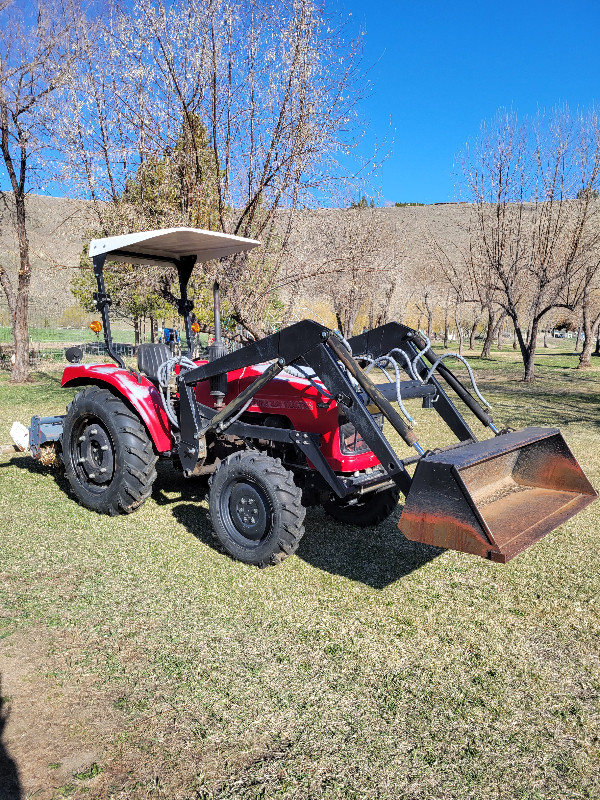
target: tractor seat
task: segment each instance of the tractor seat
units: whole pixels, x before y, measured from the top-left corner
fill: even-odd
[[[152,343],[146,343],[138,345],[137,356],[138,370],[149,378],[153,382],[158,383],[158,372],[159,368],[164,362],[173,357],[173,355],[169,347],[163,343],[156,344]]]

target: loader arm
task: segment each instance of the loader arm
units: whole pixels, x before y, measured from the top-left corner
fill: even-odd
[[[191,474],[202,450],[205,433],[213,427],[214,410],[197,402],[192,387],[198,382],[225,375],[229,372],[269,361],[278,362],[245,391],[243,400],[249,400],[281,369],[298,361],[312,368],[378,459],[390,478],[406,495],[412,482],[409,473],[367,410],[365,400],[376,405],[409,447],[414,447],[421,457],[424,453],[415,434],[392,406],[387,392],[383,392],[370,380],[334,332],[311,320],[304,320],[232,353],[223,356],[182,374],[179,378],[181,437],[178,448],[185,474]],[[402,349],[412,362],[425,345],[416,331],[397,323],[390,323],[350,340],[351,350],[375,358],[397,348]],[[429,378],[430,388],[421,387],[422,393],[418,392],[413,381],[406,382],[409,394],[424,396],[434,390],[436,395],[436,410],[460,441],[476,442],[475,436],[436,378]],[[244,406],[239,396],[218,412],[216,424],[223,426]],[[444,377],[461,396],[466,396],[479,411],[479,418],[488,416],[451,372],[446,369]],[[417,374],[424,375],[427,369],[422,359],[417,366]],[[353,387],[349,373],[362,389],[361,394]]]
[[[337,361],[338,339],[332,331],[311,320],[305,320],[213,361],[182,374],[179,379],[181,426],[180,458],[185,471],[190,475],[202,448],[201,438],[211,425],[210,421],[215,415],[215,410],[197,403],[191,387],[198,382],[235,370],[269,361],[276,361],[280,369],[297,361],[301,361],[313,369],[378,459],[389,477],[407,494],[412,480],[403,463],[382,433],[360,396]],[[393,409],[385,398],[365,376],[366,381],[362,387],[378,407],[388,418],[407,444],[419,448],[414,434]],[[240,410],[239,396],[227,406],[218,412],[219,424],[224,425]],[[244,399],[249,399],[264,386],[266,382],[261,375],[246,391]],[[348,356],[356,373],[363,373],[357,363]],[[273,370],[272,374],[266,376],[267,381],[280,370]],[[196,414],[205,421],[195,420]]]
[[[418,332],[397,322],[391,322],[351,338],[349,342],[354,354],[366,354],[373,359],[386,354],[395,348],[401,349],[413,361],[420,351],[423,351],[427,343]],[[436,377],[432,375],[429,381],[437,388],[436,410],[460,441],[477,441],[475,436],[446,393]],[[491,416],[481,406],[451,370],[442,364],[438,364],[437,371],[440,375],[484,426],[489,427],[493,425]],[[438,359],[437,354],[429,347],[417,361],[416,370],[419,377],[424,377],[428,369],[423,359],[425,357],[432,365]]]
[[[374,359],[398,348],[405,353],[422,381],[430,373],[424,358],[432,365],[439,359],[420,333],[394,322],[350,339],[351,353],[336,334],[313,321],[305,320],[179,376],[181,435],[179,452],[185,474],[192,475],[201,450],[205,451],[204,434],[209,430],[226,431],[248,440],[259,437],[293,444],[304,453],[332,491],[341,498],[357,492],[357,485],[333,473],[320,454],[318,437],[308,431],[269,429],[239,420],[247,402],[286,366],[298,362],[311,368],[379,461],[382,469],[374,480],[381,487],[395,483],[407,498],[398,527],[408,539],[470,553],[501,562],[507,561],[593,501],[597,496],[557,429],[532,428],[509,434],[499,434],[490,416],[454,374],[440,362],[436,366],[437,373],[484,425],[497,435],[491,440],[478,441],[434,373],[420,392],[414,381],[405,382],[417,396],[436,394],[434,407],[459,440],[457,446],[424,453],[414,434],[391,405],[389,391],[380,391],[360,366],[361,356]],[[239,395],[219,411],[197,402],[193,388],[196,383],[264,362],[272,363]],[[418,455],[404,460],[398,457],[366,406],[373,403]],[[416,462],[414,477],[407,472],[406,465]]]

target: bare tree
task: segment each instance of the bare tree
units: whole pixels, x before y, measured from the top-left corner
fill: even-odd
[[[74,7],[53,2],[21,3],[13,5],[5,0],[0,5],[0,147],[3,161],[12,191],[0,193],[15,230],[19,248],[19,264],[16,276],[10,275],[5,265],[0,263],[0,284],[6,296],[12,323],[15,359],[11,374],[11,382],[24,382],[29,376],[28,342],[28,314],[31,271],[26,204],[26,195],[41,182],[50,180],[53,173],[52,137],[50,132],[56,112],[58,96],[67,79],[75,57],[72,45],[74,27],[78,13]]]
[[[83,42],[87,55],[72,88],[72,112],[61,127],[62,142],[69,155],[68,178],[91,199],[122,201],[128,177],[151,159],[173,152],[183,133],[186,180],[181,182],[180,210],[172,225],[195,224],[197,203],[210,202],[213,211],[208,224],[215,229],[262,240],[263,246],[258,253],[235,256],[209,268],[210,274],[218,276],[240,322],[255,336],[261,336],[267,308],[288,278],[286,274],[287,247],[296,209],[312,205],[327,193],[332,179],[342,178],[337,158],[352,145],[354,107],[363,86],[359,45],[337,21],[326,18],[313,0],[286,2],[274,0],[176,0],[140,0],[112,14],[101,39],[103,59],[93,57],[98,43]],[[192,128],[200,123],[205,131],[210,159],[198,144]],[[97,202],[100,223],[103,219],[103,206]]]
[[[302,254],[294,273],[314,276],[313,280],[304,285],[307,296],[326,298],[334,313],[337,327],[345,337],[355,334],[360,316],[369,327],[388,321],[393,302],[393,297],[401,268],[402,244],[397,238],[397,232],[390,224],[389,215],[384,211],[367,207],[356,207],[343,209],[314,211],[304,216],[304,225],[298,227],[294,235],[294,244]],[[304,305],[303,301],[295,303],[299,310]]]
[[[474,148],[464,150],[462,161],[465,193],[471,201],[470,249],[475,270],[491,292],[493,299],[512,320],[524,363],[524,380],[529,381],[534,378],[534,360],[540,323],[551,309],[558,307],[573,309],[580,302],[597,262],[598,233],[592,222],[597,210],[592,193],[600,177],[600,131],[595,113],[573,117],[564,109],[521,123],[513,113],[500,113],[489,127],[484,125]]]
[[[461,303],[471,305],[474,319],[472,324],[470,338],[470,349],[474,349],[474,340],[480,314],[485,315],[486,323],[484,341],[481,354],[481,358],[489,358],[493,339],[501,319],[501,310],[494,298],[495,292],[493,280],[488,265],[475,258],[472,245],[472,228],[469,211],[464,210],[452,237],[443,240],[429,232],[427,237],[430,257],[447,283]]]

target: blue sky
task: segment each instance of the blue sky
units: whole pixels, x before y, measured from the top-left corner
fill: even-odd
[[[565,102],[573,109],[600,105],[600,0],[506,0],[502,3],[428,0],[324,0],[326,6],[350,16],[352,30],[364,30],[364,64],[369,66],[371,92],[359,109],[368,131],[360,148],[364,156],[372,153],[374,141],[393,140],[392,153],[382,166],[375,188],[378,200],[429,203],[455,200],[454,158],[468,139],[476,137],[482,120],[490,119],[500,107],[511,107],[523,116]],[[4,189],[8,186],[5,170],[0,168],[0,183]],[[50,193],[61,194],[60,188],[51,186]]]
[[[511,107],[523,115],[566,102],[572,109],[600,104],[600,0],[543,0],[506,0],[502,3],[426,0],[401,1],[387,0],[338,0],[340,10],[352,14],[355,27],[365,29],[365,62],[373,66],[370,74],[372,93],[362,104],[362,113],[369,125],[369,136],[394,136],[393,153],[381,169],[380,187],[384,200],[431,203],[455,200],[453,158],[467,140],[477,135],[482,120],[491,118],[499,107]]]

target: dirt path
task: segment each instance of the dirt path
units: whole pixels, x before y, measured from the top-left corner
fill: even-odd
[[[109,738],[123,728],[123,720],[110,699],[101,695],[95,688],[92,681],[72,683],[60,680],[60,670],[55,670],[57,658],[53,655],[69,650],[65,632],[52,634],[47,631],[30,630],[10,636],[0,643],[0,800],[50,799],[55,796],[75,795],[79,787],[94,790],[102,781],[102,761],[103,749]]]

